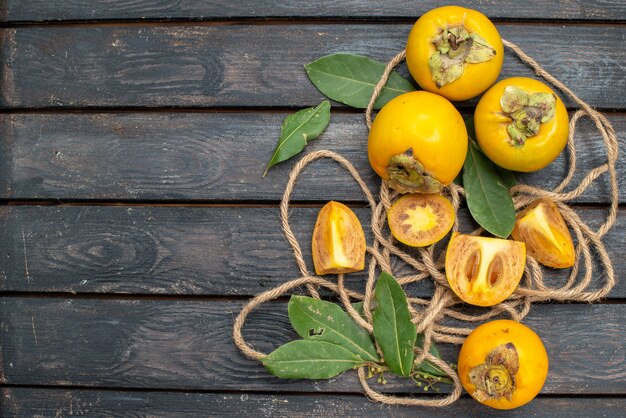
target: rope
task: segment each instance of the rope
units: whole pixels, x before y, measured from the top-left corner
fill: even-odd
[[[615,131],[607,118],[578,97],[560,81],[551,75],[513,43],[503,40],[504,45],[510,49],[539,75],[564,93],[581,107],[571,118],[568,142],[569,170],[562,182],[550,191],[524,184],[515,185],[511,190],[516,209],[521,209],[540,197],[548,197],[555,201],[577,240],[576,261],[566,283],[558,288],[552,288],[544,282],[542,268],[532,257],[528,256],[523,282],[508,300],[472,316],[454,308],[461,302],[448,287],[443,264],[443,254],[435,254],[435,245],[418,250],[415,254],[409,254],[397,246],[385,227],[386,213],[397,194],[382,181],[378,202],[353,165],[339,154],[324,150],[307,154],[295,165],[290,174],[280,206],[280,215],[283,232],[293,251],[301,276],[258,295],[247,303],[234,321],[233,337],[235,345],[249,358],[260,360],[266,355],[252,348],[243,338],[242,331],[247,316],[260,305],[284,295],[295,288],[306,286],[311,295],[320,298],[316,288],[323,287],[338,295],[348,314],[360,325],[371,333],[373,329],[371,308],[378,269],[392,273],[392,256],[413,268],[416,272],[396,279],[403,286],[431,277],[434,281],[435,290],[431,300],[408,297],[410,311],[417,328],[424,336],[424,347],[417,351],[416,363],[427,360],[441,368],[453,381],[453,390],[448,396],[425,399],[384,395],[370,387],[367,381],[364,367],[357,369],[359,380],[365,393],[371,399],[385,404],[440,407],[451,404],[459,398],[462,388],[458,375],[449,365],[429,353],[429,348],[433,341],[442,343],[461,344],[473,328],[446,326],[446,320],[474,323],[504,315],[520,322],[529,312],[533,302],[556,301],[592,302],[607,296],[616,281],[612,261],[601,239],[616,223],[618,204],[618,185],[615,165],[618,155],[618,143]],[[365,293],[361,294],[345,287],[343,275],[338,275],[337,283],[309,274],[301,248],[289,224],[289,201],[297,180],[307,165],[323,157],[334,160],[347,170],[360,187],[371,209],[371,227],[374,243],[366,248],[370,256]],[[578,121],[586,116],[594,122],[606,148],[607,162],[591,169],[577,185],[570,185],[576,170],[575,132]],[[567,203],[582,195],[589,186],[607,172],[610,188],[610,205],[604,222],[595,230],[588,226]],[[405,59],[406,51],[401,51],[388,63],[365,112],[365,123],[370,129],[374,105],[393,68]],[[445,189],[456,212],[465,193],[462,186],[452,184]],[[588,290],[593,282],[594,253],[599,259],[603,274],[596,274],[597,281],[605,281],[599,288]],[[364,317],[358,314],[352,306],[351,300],[364,302]],[[453,230],[458,230],[458,222],[454,223]],[[481,233],[480,228],[472,234]]]

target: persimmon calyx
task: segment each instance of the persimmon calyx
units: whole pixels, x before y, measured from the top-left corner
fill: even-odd
[[[466,63],[470,64],[479,63],[491,60],[496,55],[496,51],[486,40],[476,33],[470,32],[462,25],[447,27],[430,41],[436,46],[436,51],[429,57],[429,66],[435,85],[439,88],[454,81],[462,76],[464,69]]]
[[[503,112],[513,120],[507,126],[507,130],[510,137],[510,145],[519,146],[523,145],[528,138],[537,135],[542,124],[546,123],[553,119],[556,111],[556,96],[552,93],[541,92],[537,93],[529,94],[521,88],[514,86],[507,86],[500,101]]]
[[[481,402],[488,399],[495,399],[504,397],[510,401],[515,388],[515,376],[519,368],[519,357],[514,344],[510,342],[496,347],[486,356],[485,363],[476,366],[469,370],[469,375],[470,381],[477,388],[471,395]]]
[[[409,149],[403,153],[392,156],[387,167],[387,171],[388,177],[387,181],[390,187],[401,193],[440,193],[443,186],[443,184],[425,172],[423,165],[414,158],[412,148]]]

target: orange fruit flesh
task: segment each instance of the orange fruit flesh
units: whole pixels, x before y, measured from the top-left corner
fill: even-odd
[[[440,195],[434,194],[409,194],[401,197],[390,207],[387,214],[389,227],[394,237],[400,242],[408,246],[421,247],[430,245],[442,239],[450,230],[454,224],[455,216],[454,209],[448,199]]]
[[[363,270],[365,265],[365,254],[366,246],[364,233],[361,225],[357,217],[351,209],[339,202],[331,201],[320,210],[314,230],[312,240],[312,253],[315,270],[317,275],[348,273]]]
[[[524,272],[526,252],[524,243],[503,239],[464,235],[454,233],[448,246],[445,263],[446,275],[450,286],[457,296],[467,303],[479,306],[492,306],[503,301],[511,295],[516,288]]]
[[[528,253],[540,263],[549,267],[558,268],[565,268],[572,267],[575,262],[575,251],[571,235],[557,207],[550,199],[540,199],[519,214],[511,236],[516,240],[525,242]]]

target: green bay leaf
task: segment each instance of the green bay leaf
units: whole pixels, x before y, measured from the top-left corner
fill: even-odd
[[[463,168],[463,185],[465,189],[467,205],[472,216],[480,226],[495,236],[506,238],[510,235],[515,223],[515,211],[513,202],[507,186],[512,182],[510,178],[502,178],[495,166],[482,152],[474,142],[470,141],[466,158]]]
[[[498,173],[502,181],[502,184],[509,189],[514,186],[518,184],[515,174],[509,170],[494,164],[493,166]],[[465,124],[470,141],[475,141],[476,136],[475,133],[474,119],[473,115],[469,115],[464,117]],[[456,184],[462,185],[462,180],[463,172],[461,171],[455,180],[454,180]]]
[[[351,54],[340,53],[325,56],[305,65],[305,69],[310,80],[324,95],[334,100],[356,108],[366,109],[374,90],[384,71],[386,64],[376,61],[364,56]],[[415,90],[412,84],[396,72],[392,72],[385,86],[382,90],[375,104],[375,108],[379,109],[390,100],[403,93]]]
[[[364,364],[363,360],[350,351],[338,345],[324,341],[296,340],[288,343],[276,349],[261,361],[269,372],[280,378],[299,379],[325,379],[333,377],[345,371]]]
[[[281,127],[281,133],[277,144],[263,176],[265,176],[270,168],[276,164],[284,161],[296,155],[303,150],[309,141],[318,137],[325,129],[330,121],[330,102],[325,100],[316,107],[307,108],[290,115],[285,118]]]
[[[328,342],[336,344],[350,351],[365,361],[375,362],[379,360],[375,347],[368,332],[356,323],[339,305],[329,302],[309,297],[293,295],[290,299],[288,306],[289,318],[294,329],[303,339]]]
[[[441,358],[439,350],[434,341],[431,341],[429,352],[429,353],[438,358]],[[424,345],[425,339],[425,337],[423,333],[419,333],[417,336],[415,346],[421,349]]]
[[[377,306],[373,313],[373,322],[374,336],[382,351],[385,362],[392,372],[401,376],[409,376],[412,370],[414,355],[414,347],[417,336],[416,326],[412,322],[405,293],[392,275],[382,272],[378,279],[375,290],[375,297]]]
[[[352,304],[352,307],[358,312],[361,317],[365,319],[364,308],[364,302],[362,301],[358,302],[356,302]]]
[[[500,177],[504,186],[510,189],[512,187],[518,184],[517,180],[514,173],[511,171],[501,167],[494,165],[494,166]]]
[[[428,374],[432,376],[443,377],[449,376],[438,366],[428,360],[425,360],[416,367],[420,372]],[[442,358],[439,351],[434,341],[431,341],[429,352],[432,355],[437,358]],[[423,348],[425,339],[424,334],[421,333],[417,335],[416,343],[416,347]]]

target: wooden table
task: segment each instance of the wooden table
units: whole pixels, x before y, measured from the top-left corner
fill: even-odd
[[[447,409],[427,410],[383,406],[366,400],[353,372],[328,381],[285,381],[272,377],[258,363],[244,358],[231,341],[232,320],[249,297],[297,276],[298,270],[279,227],[278,204],[293,160],[273,168],[265,179],[261,177],[277,139],[282,118],[297,109],[318,104],[323,98],[307,79],[302,65],[329,53],[351,52],[386,61],[401,50],[415,18],[439,3],[432,1],[300,1],[6,0],[0,2],[0,105],[0,223],[0,371],[2,416],[318,416],[499,415],[466,396]],[[579,0],[552,2],[533,0],[492,2],[465,2],[494,19],[503,37],[516,43],[594,107],[606,110],[620,137],[622,154],[625,148],[626,2]],[[524,321],[542,335],[550,355],[551,370],[541,396],[512,415],[624,416],[626,412],[626,286],[621,279],[607,300],[594,304],[539,304]],[[308,241],[318,208],[330,198],[350,203],[367,227],[368,213],[361,193],[336,164],[324,160],[307,170],[294,195],[293,226],[309,255]],[[333,102],[332,121],[326,133],[308,148],[335,150],[353,162],[373,189],[379,181],[368,165],[365,147],[367,133],[361,112]],[[283,298],[252,315],[245,333],[255,348],[266,352],[292,338]],[[597,223],[606,214],[608,183],[604,178],[574,203],[584,219]],[[606,160],[600,140],[588,121],[580,127],[581,171]],[[605,237],[619,276],[626,270],[624,227],[626,213],[620,208],[618,225]],[[521,178],[544,188],[558,183],[566,168],[563,156],[542,173]],[[502,76],[532,76],[532,72],[507,51]],[[391,381],[385,392],[433,396]],[[411,288],[415,295],[430,296],[433,285],[426,283]],[[350,286],[362,287],[363,274],[349,278]],[[459,348],[443,347],[452,362]],[[467,114],[475,102],[458,104]]]

